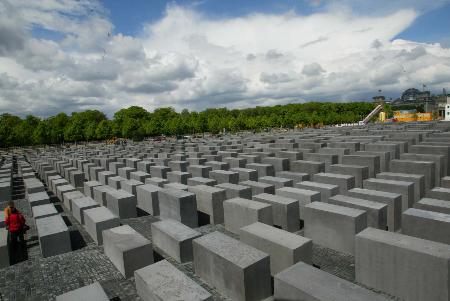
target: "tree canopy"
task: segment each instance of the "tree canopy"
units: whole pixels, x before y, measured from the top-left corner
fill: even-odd
[[[146,137],[162,135],[175,135],[199,133],[205,132],[218,133],[225,129],[231,132],[235,132],[243,130],[254,130],[258,131],[268,128],[292,128],[298,125],[309,126],[320,124],[326,125],[359,122],[374,108],[374,104],[365,102],[338,103],[324,102],[311,102],[302,104],[292,104],[229,110],[225,108],[211,108],[200,112],[184,110],[180,113],[169,107],[159,108],[150,113],[142,107],[134,106],[118,110],[110,121],[105,114],[97,110],[88,110],[81,112],[73,112],[70,116],[64,113],[44,119],[29,115],[23,118],[6,113],[0,115],[0,147],[36,145],[99,140],[104,140],[113,137],[119,137],[140,140]]]

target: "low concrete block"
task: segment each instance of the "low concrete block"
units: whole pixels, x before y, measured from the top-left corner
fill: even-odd
[[[128,218],[132,218],[136,217],[137,213],[136,209],[137,201],[135,196],[124,190],[110,190],[106,192],[107,208],[113,213],[122,219]]]
[[[204,185],[199,185],[197,186],[192,186],[188,187],[188,191],[195,194],[196,198],[197,206],[197,211],[201,212],[205,214],[209,215],[209,222],[212,224],[220,224],[224,222],[224,216],[223,203],[226,199],[226,190],[222,188],[216,187],[212,187]]]
[[[133,276],[135,271],[151,264],[154,262],[153,257],[153,251],[151,242],[128,225],[124,225],[117,227],[111,228],[103,231],[103,239],[104,253],[124,277],[128,278]]]
[[[213,301],[211,294],[182,272],[177,269],[166,260],[163,260],[138,270],[135,273],[136,291],[143,301],[166,300],[178,300]]]
[[[61,215],[55,215],[43,218],[40,218],[35,220],[41,253],[43,257],[47,257],[69,252],[72,250],[71,245],[69,230],[63,220]]]
[[[280,272],[300,261],[311,264],[312,260],[312,240],[283,230],[278,229],[263,223],[254,223],[240,229],[239,237],[241,241],[257,249],[270,255],[270,266],[271,274],[275,275]]]
[[[194,269],[196,274],[205,281],[233,300],[237,300],[242,301],[261,300],[271,296],[270,263],[269,255],[254,248],[216,231],[201,237],[193,240],[194,262]]]
[[[192,240],[201,236],[201,233],[196,231],[185,225],[177,221],[168,219],[162,221],[153,223],[151,225],[152,240],[154,248],[156,248],[162,251],[180,263],[188,262],[193,260]]]
[[[96,201],[89,197],[85,197],[83,198],[77,198],[73,200],[72,199],[71,205],[72,209],[72,213],[74,217],[80,224],[84,225],[84,211],[93,208],[100,206]]]
[[[390,300],[383,296],[343,279],[316,268],[303,262],[299,262],[274,276],[274,296],[275,300],[308,300],[339,301],[360,300],[383,301]]]
[[[83,300],[96,301],[109,301],[109,299],[101,286],[98,282],[94,282],[93,284],[79,288],[58,296],[56,296],[56,301],[79,301]]]
[[[95,242],[99,245],[103,245],[103,240],[102,231],[108,229],[120,226],[120,222],[119,218],[115,215],[108,209],[106,207],[100,206],[101,207],[92,208],[84,211],[85,228],[88,233]]]
[[[147,184],[141,185],[136,187],[137,207],[140,209],[154,216],[159,216],[159,204],[158,193],[162,188],[154,185]]]
[[[295,199],[299,202],[299,216],[301,220],[303,220],[304,206],[312,202],[316,202],[321,201],[321,193],[318,191],[304,189],[288,187],[283,187],[285,188],[280,188],[275,191],[275,194],[279,196]]]
[[[41,205],[32,207],[32,211],[33,217],[35,220],[41,218],[49,217],[50,216],[59,214],[54,205],[52,204],[44,204],[46,205]]]
[[[298,188],[308,190],[316,191],[320,192],[321,200],[323,202],[325,202],[332,196],[339,194],[339,186],[330,184],[321,183],[309,181],[302,181],[304,182],[296,183],[294,188]]]
[[[225,228],[232,233],[239,234],[239,230],[243,227],[256,222],[262,222],[271,225],[273,224],[272,206],[268,204],[241,198],[234,198],[223,202],[224,216],[224,220]]]
[[[198,227],[197,205],[195,193],[193,193],[175,189],[162,189],[158,192],[160,215],[161,219],[173,219],[178,221],[192,228]]]
[[[438,212],[448,214],[450,214],[450,202],[448,201],[436,199],[428,198],[422,198],[420,201],[414,204],[414,208],[430,211]]]

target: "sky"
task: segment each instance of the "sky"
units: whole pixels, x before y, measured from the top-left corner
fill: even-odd
[[[62,112],[68,113],[90,109],[98,109],[110,116],[119,109],[133,105],[141,106],[151,111],[159,107],[172,107],[179,111],[185,108],[199,111],[213,107],[240,108],[312,101],[367,101],[381,90],[387,97],[397,98],[406,89],[412,87],[421,88],[424,83],[433,93],[441,93],[443,88],[450,89],[450,0],[226,0],[167,1],[157,0],[0,0],[0,113],[6,112],[22,116],[30,114],[46,117]]]

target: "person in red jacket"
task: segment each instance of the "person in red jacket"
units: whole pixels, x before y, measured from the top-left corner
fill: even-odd
[[[22,256],[24,245],[24,228],[26,224],[24,216],[14,207],[13,207],[8,217],[6,218],[5,223],[10,235],[9,243],[10,255],[11,261],[14,262],[14,257],[18,261]]]

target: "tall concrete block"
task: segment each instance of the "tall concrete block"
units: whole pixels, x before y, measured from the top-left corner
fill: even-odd
[[[443,244],[396,233],[379,230],[372,228],[368,228],[356,235],[355,244],[355,261],[356,281],[364,285],[389,294],[404,300],[418,301],[423,300],[449,300],[450,296],[450,250],[447,244]]]
[[[219,232],[214,232],[193,240],[194,260],[194,269],[196,274],[205,281],[233,300],[245,301],[261,300],[271,296],[270,263],[269,255],[254,248],[227,236]]]
[[[217,188],[224,189],[226,194],[226,199],[230,199],[238,197],[248,199],[252,199],[252,191],[250,187],[243,185],[234,184],[228,183],[224,183],[216,185]]]
[[[327,203],[353,208],[359,209],[367,212],[367,227],[373,227],[379,229],[386,230],[387,226],[387,210],[388,206],[384,203],[371,201],[368,200],[341,195],[336,195],[328,199]]]
[[[439,242],[446,244],[450,244],[450,214],[441,213],[413,208],[411,208],[402,213],[402,233],[406,235],[412,236],[428,240]]]
[[[250,187],[252,190],[252,195],[260,194],[263,193],[267,193],[274,194],[275,192],[275,187],[274,185],[260,182],[252,181],[243,181],[238,184]]]
[[[321,201],[321,193],[318,191],[303,189],[298,188],[284,187],[285,188],[280,188],[275,191],[275,194],[284,197],[295,199],[299,202],[299,216],[301,220],[303,220],[304,210],[304,206],[312,202],[317,202]]]
[[[375,177],[376,174],[380,172],[380,157],[376,155],[347,155],[342,157],[342,164],[348,165],[367,166],[369,171],[369,177]]]
[[[355,187],[362,188],[363,180],[370,178],[369,177],[369,170],[367,166],[350,165],[340,164],[330,165],[330,172],[333,173],[339,174],[350,175],[354,177],[355,179]]]
[[[79,223],[83,225],[84,223],[84,211],[93,208],[100,206],[98,203],[89,197],[86,197],[82,198],[77,198],[72,200],[71,204],[72,212],[74,217]]]
[[[382,179],[386,179],[390,180],[399,181],[413,182],[414,184],[414,202],[416,202],[420,200],[425,194],[425,178],[423,175],[419,174],[412,174],[388,172],[382,172],[378,174],[377,173],[376,178]]]
[[[425,190],[427,191],[434,187],[435,179],[435,162],[423,161],[397,160],[392,160],[390,163],[390,168],[391,172],[400,173],[413,174],[417,174],[424,175],[425,179]]]
[[[355,235],[367,227],[367,213],[362,210],[340,206],[319,202],[314,202],[305,206],[304,219],[305,231],[304,236],[313,240],[313,242],[322,246],[341,252],[349,254],[355,254],[355,246],[354,241]]]
[[[414,183],[412,182],[399,181],[380,179],[371,178],[364,181],[363,186],[365,189],[378,190],[388,192],[398,193],[398,194],[402,195],[402,212],[413,206],[414,200]]]
[[[218,184],[224,183],[228,183],[237,184],[239,181],[239,173],[237,172],[225,170],[214,170],[209,173],[209,177],[212,179],[216,180]]]
[[[291,162],[291,171],[305,173],[311,176],[311,175],[322,172],[325,172],[325,163],[321,162],[312,161],[304,160],[299,160]]]
[[[259,177],[270,176],[274,176],[275,174],[275,170],[272,164],[254,163],[249,163],[251,164],[247,164],[246,167],[248,169],[252,169],[257,170],[258,176]]]
[[[387,222],[388,230],[394,232],[400,229],[401,225],[402,201],[402,197],[400,194],[387,192],[383,191],[355,188],[348,191],[346,195],[353,197],[367,200],[375,202],[379,202],[387,204]]]

